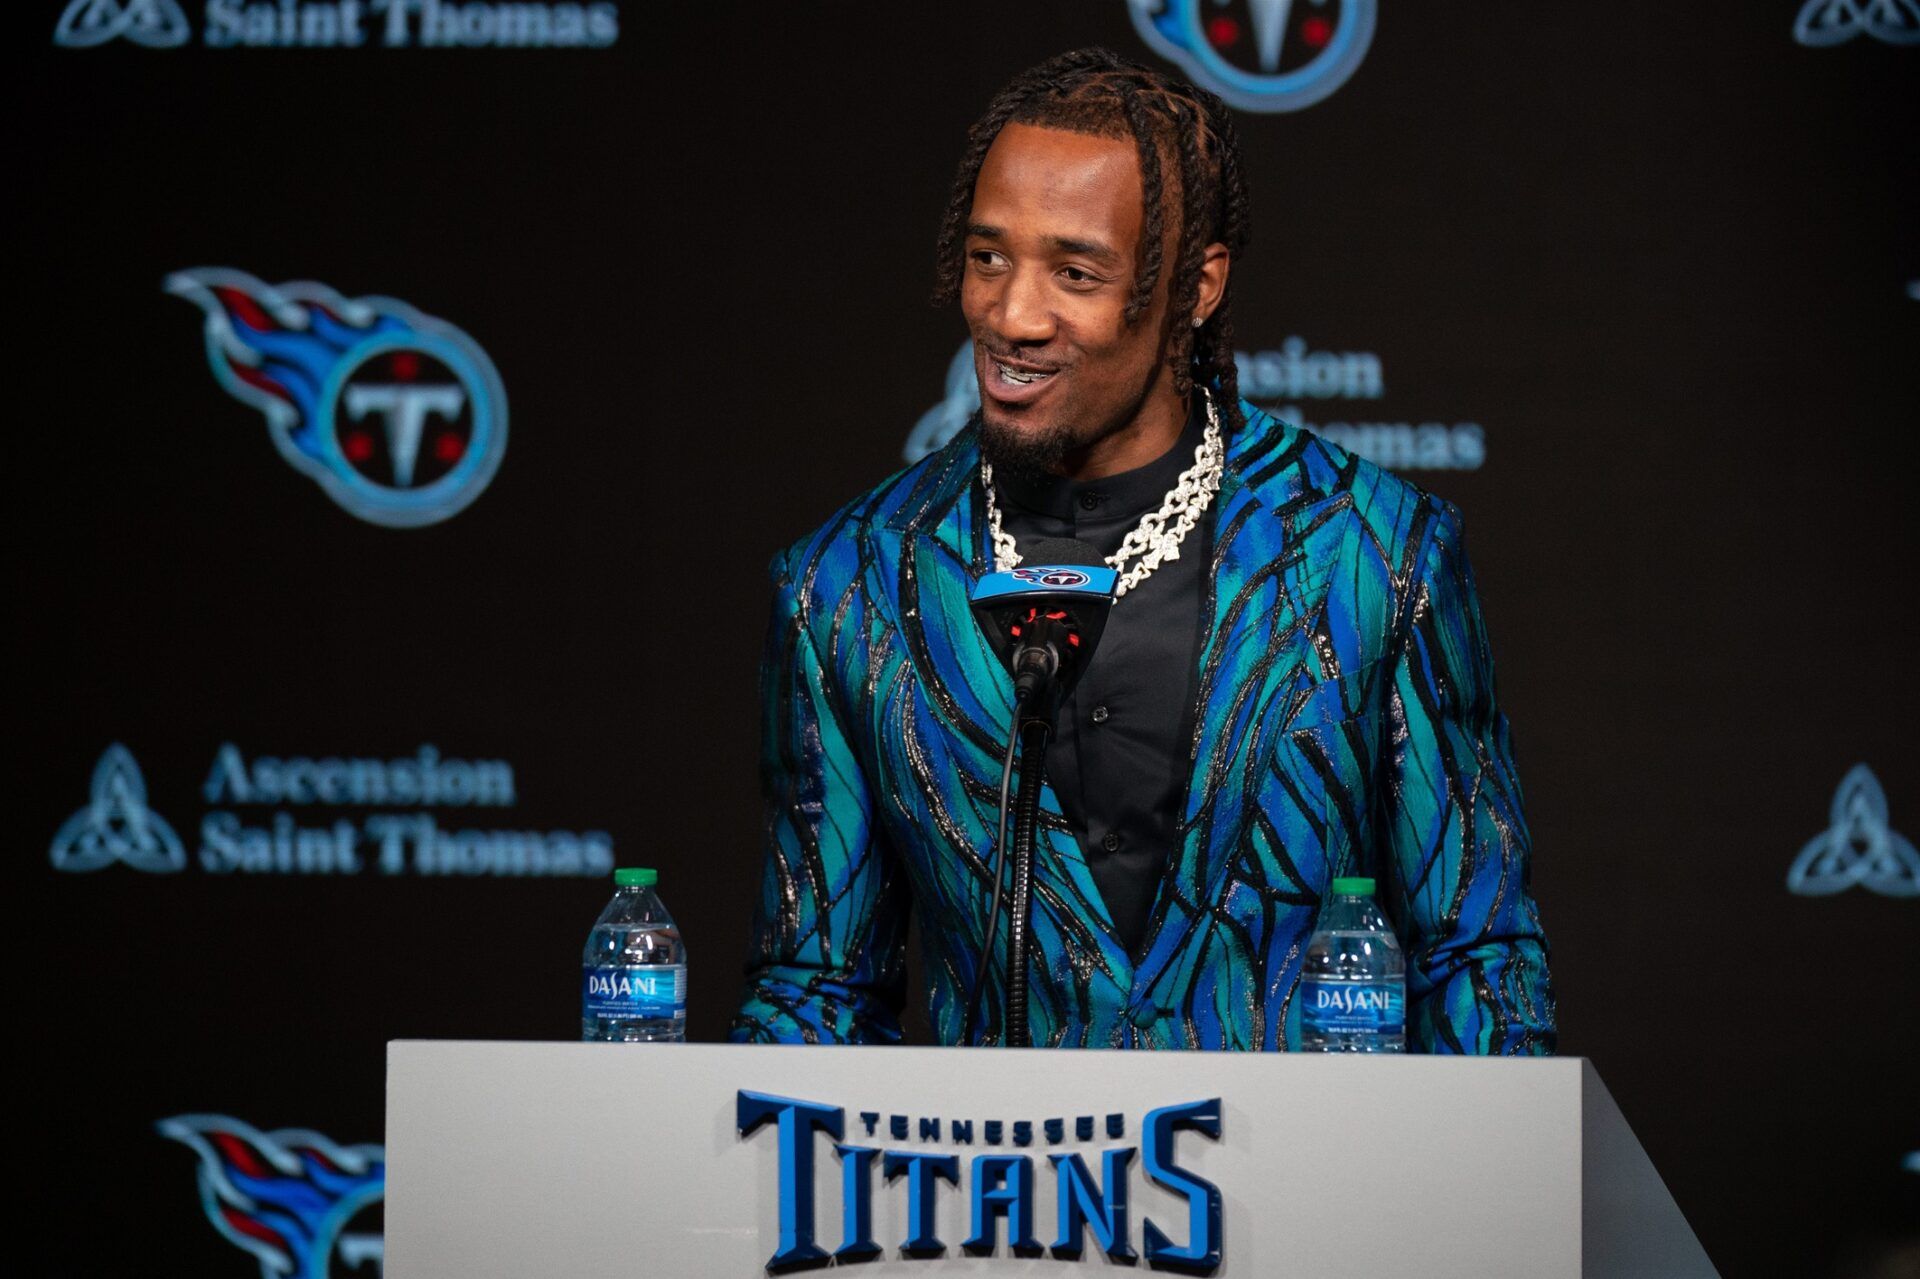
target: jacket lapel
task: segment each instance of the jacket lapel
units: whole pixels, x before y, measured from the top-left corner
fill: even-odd
[[[1177,850],[1156,898],[1146,951],[1132,990],[1136,1020],[1166,1005],[1168,992],[1192,990],[1194,983],[1173,967],[1177,957],[1185,956],[1181,969],[1202,959],[1187,945],[1194,929],[1217,905],[1239,841],[1257,803],[1261,773],[1288,715],[1284,707],[1312,681],[1303,664],[1310,651],[1300,604],[1300,557],[1292,547],[1286,510],[1265,503],[1256,491],[1264,478],[1285,469],[1302,436],[1250,410],[1246,432],[1232,442],[1214,515],[1211,560],[1203,606],[1210,617],[1196,681],[1196,712],[1190,774]],[[1282,713],[1269,714],[1277,700]]]

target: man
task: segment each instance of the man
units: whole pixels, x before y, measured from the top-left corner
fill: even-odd
[[[1125,583],[1094,659],[1066,704],[1047,768],[1033,902],[1030,1031],[1036,1045],[1274,1049],[1297,1046],[1300,961],[1334,876],[1370,874],[1407,951],[1409,1051],[1546,1054],[1556,1034],[1544,937],[1527,887],[1529,840],[1457,513],[1442,501],[1238,401],[1230,324],[1231,268],[1248,241],[1248,206],[1232,119],[1216,97],[1098,49],[1058,57],[1011,83],[972,130],[940,237],[937,301],[957,298],[972,334],[983,408],[975,427],[850,505],[773,562],[776,602],[764,672],[766,868],[737,1040],[882,1043],[899,1040],[909,914],[918,911],[929,1020],[942,1043],[959,1042],[989,910],[1002,748],[1012,719],[1011,682],[967,611],[970,584],[1045,537],[1075,536],[1110,558]],[[988,1042],[999,1042],[1004,944],[990,960]]]

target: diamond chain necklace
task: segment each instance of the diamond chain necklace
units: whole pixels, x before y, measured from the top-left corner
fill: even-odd
[[[1211,396],[1197,387],[1206,404],[1207,423],[1192,466],[1182,473],[1158,510],[1147,514],[1127,535],[1117,552],[1105,559],[1106,564],[1121,574],[1114,592],[1116,600],[1144,580],[1165,561],[1179,558],[1180,544],[1208,508],[1222,478],[1224,453],[1217,411]],[[982,458],[981,477],[997,572],[1008,572],[1022,562],[1013,538],[1004,531],[1001,513],[995,501],[992,466]],[[1140,557],[1130,569],[1125,567],[1128,558]]]

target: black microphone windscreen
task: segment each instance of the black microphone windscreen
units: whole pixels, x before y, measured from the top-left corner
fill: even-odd
[[[1054,538],[1041,541],[1022,553],[1022,563],[1039,565],[1066,565],[1099,566],[1106,564],[1104,557],[1090,545],[1077,539]]]

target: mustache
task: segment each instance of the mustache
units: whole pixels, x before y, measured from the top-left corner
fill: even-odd
[[[1036,358],[1010,347],[1003,349],[994,344],[975,339],[974,346],[991,358],[996,358],[1015,366],[1034,371],[1055,372],[1068,366],[1065,361]]]

